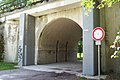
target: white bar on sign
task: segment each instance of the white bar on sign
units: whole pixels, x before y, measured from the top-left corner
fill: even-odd
[[[95,44],[97,45],[101,45],[101,41],[96,41]]]

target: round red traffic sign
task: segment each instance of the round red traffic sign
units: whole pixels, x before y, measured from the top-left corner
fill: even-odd
[[[103,39],[105,35],[105,34],[104,30],[100,27],[96,27],[92,32],[92,38],[97,41],[99,41]]]

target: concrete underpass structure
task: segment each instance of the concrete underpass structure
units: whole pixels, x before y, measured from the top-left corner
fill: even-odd
[[[97,71],[97,65],[95,56],[94,51],[94,44],[93,40],[91,36],[91,33],[94,27],[95,26],[93,21],[94,17],[93,18],[94,14],[92,13],[91,12],[90,17],[84,16],[84,11],[81,5],[80,6],[81,0],[59,0],[57,1],[53,1],[35,6],[32,8],[14,12],[6,16],[1,18],[1,21],[5,21],[5,35],[7,39],[7,43],[5,46],[6,52],[5,61],[10,62],[15,62],[17,61],[19,66],[25,66],[39,64],[57,63],[62,62],[77,62],[77,48],[78,42],[82,37],[83,39],[83,51],[84,55],[83,64],[83,74],[91,75],[95,75]],[[16,31],[16,33],[12,33],[12,31]],[[14,55],[13,57],[11,54],[12,52]],[[17,59],[16,54],[17,56],[18,54],[18,62]],[[19,47],[17,49],[16,45],[17,46]],[[13,27],[12,25],[14,25],[14,29]]]
[[[39,47],[38,54],[38,64],[52,63],[61,62],[76,62],[77,60],[77,48],[78,42],[82,36],[82,29],[77,23],[72,20],[68,18],[58,18],[48,23],[43,30],[40,35],[39,40],[38,49]]]
[[[83,70],[83,74],[88,75],[95,75],[97,72],[97,49],[92,38],[92,30],[96,27],[101,26],[99,25],[104,25],[105,19],[103,20],[104,15],[101,13],[105,14],[104,10],[100,11],[96,9],[92,9],[92,12],[88,14],[90,15],[88,16],[84,15],[84,10],[82,6],[80,5],[81,1],[82,0],[51,0],[48,2],[42,3],[34,5],[31,7],[26,8],[17,10],[3,14],[1,18],[0,17],[1,22],[4,22],[4,28],[5,48],[5,61],[8,62],[18,62],[19,67],[20,66],[25,66],[42,64],[46,64],[64,62],[77,62],[77,48],[78,42],[82,37],[83,41]],[[109,71],[111,70],[110,66],[107,70],[107,64],[106,66],[107,61],[107,57],[108,53],[110,58],[110,54],[105,51],[109,48],[106,48],[106,40],[103,40],[102,44],[101,57],[101,71],[104,72]],[[106,29],[104,26],[102,28]],[[98,3],[97,0],[96,3]]]

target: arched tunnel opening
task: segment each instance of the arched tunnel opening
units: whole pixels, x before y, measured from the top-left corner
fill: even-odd
[[[82,37],[82,28],[74,21],[70,19],[66,18],[59,18],[57,19],[56,19],[47,24],[40,35],[39,40],[39,44],[38,48],[39,47],[37,60],[37,64],[47,64],[51,63],[68,62],[77,62],[78,45],[78,43]]]

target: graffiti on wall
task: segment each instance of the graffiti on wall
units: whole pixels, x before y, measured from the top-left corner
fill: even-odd
[[[23,52],[21,45],[18,47],[18,64],[22,62],[23,57],[22,50]]]

